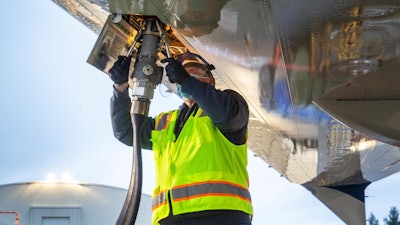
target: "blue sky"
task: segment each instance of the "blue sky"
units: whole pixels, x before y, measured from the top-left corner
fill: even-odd
[[[49,172],[60,176],[64,173],[69,173],[74,180],[127,188],[131,169],[131,156],[130,149],[117,141],[112,134],[109,110],[109,100],[112,93],[112,82],[107,76],[85,62],[97,38],[96,34],[80,23],[50,0],[27,1],[23,0],[1,0],[0,6],[2,10],[0,22],[2,32],[0,45],[1,51],[0,100],[1,108],[0,149],[2,153],[0,160],[0,184],[30,181],[44,180]],[[261,160],[249,153],[249,170],[252,194],[255,210],[254,225],[272,224],[277,225],[298,224],[309,225],[332,224],[330,225],[344,224],[333,213],[302,187],[288,182]],[[391,206],[400,206],[398,186],[400,182],[399,174],[370,185],[366,190],[367,216],[372,211],[381,222],[387,215]],[[157,91],[150,110],[151,115],[180,106],[180,101],[176,96],[162,97]],[[153,181],[152,159],[151,152],[145,151],[143,156],[144,162],[144,183],[143,192],[150,194],[152,189]]]

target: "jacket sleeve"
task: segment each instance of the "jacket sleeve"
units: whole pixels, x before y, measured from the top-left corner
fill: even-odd
[[[110,109],[111,119],[113,131],[114,136],[121,142],[129,146],[133,146],[133,131],[130,112],[131,105],[131,101],[128,90],[123,91],[125,92],[120,92],[114,88],[112,96],[110,102]],[[141,129],[141,145],[142,149],[152,149],[152,145],[150,141],[151,136],[151,132],[154,128],[154,118],[148,117]]]
[[[241,95],[235,91],[230,89],[222,91],[216,89],[211,85],[202,82],[192,77],[190,77],[183,81],[182,86],[182,91],[191,95],[196,102],[210,117],[215,125],[224,133],[231,133],[246,130],[249,118],[249,111],[247,103]]]

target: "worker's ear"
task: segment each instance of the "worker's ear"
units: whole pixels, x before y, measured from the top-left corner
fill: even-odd
[[[201,82],[209,84],[213,86],[215,86],[215,79],[212,77],[207,77],[203,76],[205,77],[197,77],[195,78],[201,81]]]
[[[215,81],[214,77],[211,77],[209,78],[210,80],[209,84],[213,86],[215,86]]]

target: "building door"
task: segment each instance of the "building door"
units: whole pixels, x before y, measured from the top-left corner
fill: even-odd
[[[80,225],[80,208],[76,207],[67,208],[49,207],[32,207],[31,210],[31,215],[32,221],[31,225]]]

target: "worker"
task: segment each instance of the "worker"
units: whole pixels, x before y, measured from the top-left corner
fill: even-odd
[[[153,150],[156,170],[156,186],[153,193],[152,202],[152,223],[163,225],[251,225],[252,207],[247,169],[247,129],[249,114],[248,105],[242,96],[233,90],[218,90],[214,87],[215,81],[210,70],[211,66],[199,55],[188,52],[180,55],[176,59],[168,58],[161,61],[166,64],[165,68],[169,81],[178,85],[177,94],[183,99],[184,103],[179,109],[159,114],[155,118],[149,117],[141,129],[141,144],[142,148]],[[131,102],[128,92],[128,65],[121,62],[131,59],[121,56],[114,64],[110,77],[114,82],[114,89],[111,101],[111,116],[114,135],[120,141],[129,146],[133,145],[132,127],[130,113]]]

